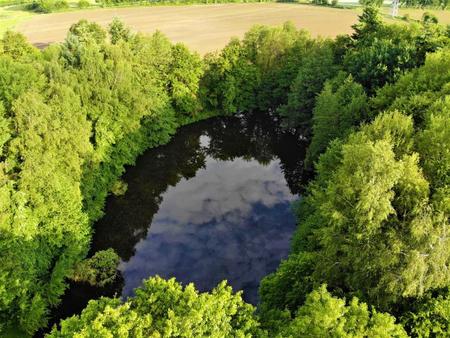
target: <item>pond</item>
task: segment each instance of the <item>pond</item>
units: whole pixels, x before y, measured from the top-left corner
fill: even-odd
[[[167,145],[148,150],[138,158],[136,165],[128,168],[122,179],[129,187],[123,196],[111,196],[107,199],[104,217],[96,223],[91,253],[113,247],[122,259],[119,268],[120,276],[114,284],[104,288],[97,288],[78,283],[71,284],[54,316],[54,320],[78,313],[86,306],[88,300],[102,295],[127,297],[133,295],[133,290],[141,285],[143,279],[156,275],[166,278],[174,277],[184,285],[193,282],[200,291],[209,291],[224,279],[236,290],[243,290],[243,299],[256,305],[258,301],[258,286],[261,279],[276,269],[282,259],[287,257],[291,237],[295,228],[295,219],[289,204],[298,197],[302,184],[306,178],[302,170],[306,143],[296,131],[283,129],[276,118],[267,113],[255,113],[237,116],[214,118],[192,124],[181,128]]]

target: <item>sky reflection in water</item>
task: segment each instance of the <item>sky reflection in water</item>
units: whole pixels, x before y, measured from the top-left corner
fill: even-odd
[[[235,290],[244,290],[244,297],[248,301],[256,304],[259,281],[262,277],[275,270],[281,259],[287,257],[289,240],[295,227],[295,222],[289,204],[294,198],[287,185],[278,159],[263,165],[254,160],[235,159],[231,161],[220,161],[207,156],[204,168],[198,170],[194,178],[181,180],[176,186],[170,187],[163,195],[159,210],[154,217],[146,237],[136,244],[134,256],[128,261],[121,263],[119,267],[125,282],[122,296],[129,296],[133,294],[133,289],[139,286],[144,279],[157,274],[165,278],[174,277],[184,284],[194,282],[197,288],[202,291],[209,290],[223,280],[228,280]],[[206,141],[203,135],[202,144]]]

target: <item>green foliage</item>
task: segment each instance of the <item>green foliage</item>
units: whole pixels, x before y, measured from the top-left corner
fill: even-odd
[[[358,18],[358,23],[352,26],[354,33],[352,37],[356,40],[359,40],[376,33],[380,31],[383,26],[382,19],[379,13],[379,9],[375,6],[369,6],[364,7],[362,14]]]
[[[437,24],[438,22],[438,18],[433,14],[429,12],[424,12],[422,16],[422,22],[425,24]]]
[[[351,132],[352,128],[357,126],[361,122],[367,119],[368,112],[368,108],[367,96],[362,86],[354,82],[352,76],[342,72],[331,80],[327,81],[322,91],[316,99],[316,103],[313,112],[313,127],[312,125],[313,136],[308,150],[306,162],[308,166],[318,159],[318,156],[325,151],[330,141],[336,138],[342,138]]]
[[[112,44],[116,44],[120,41],[122,40],[126,42],[128,42],[129,41],[131,37],[131,33],[129,28],[124,25],[118,18],[114,18],[110,25],[109,26],[109,31],[110,39]]]
[[[306,195],[294,206],[299,224],[292,243],[292,252],[276,272],[262,280],[260,313],[264,327],[283,336],[405,336],[391,316],[379,313],[352,297],[356,296],[379,309],[393,311],[402,318],[409,332],[421,336],[445,330],[447,298],[429,295],[450,285],[448,227],[450,211],[450,88],[449,33],[430,18],[419,24],[389,27],[381,22],[376,8],[366,7],[352,35],[331,40],[313,39],[287,22],[283,27],[254,27],[242,40],[234,39],[220,52],[201,58],[182,45],[174,45],[159,32],[149,36],[131,33],[120,21],[114,19],[107,32],[97,24],[83,20],[72,26],[64,43],[39,51],[28,45],[21,35],[8,32],[0,42],[0,269],[0,323],[5,327],[16,326],[29,333],[45,325],[49,307],[57,305],[70,277],[100,286],[114,278],[117,255],[110,251],[100,252],[85,261],[94,221],[100,218],[107,193],[122,191],[118,178],[142,151],[167,142],[178,126],[210,115],[262,109],[280,114],[287,127],[306,127],[303,136],[309,136],[312,125],[313,138],[308,155],[310,163],[317,160],[315,180],[308,186]],[[63,321],[60,332],[55,327],[51,337],[232,336],[266,335],[258,327],[252,308],[223,284],[209,294],[199,294],[192,285],[183,289],[178,283],[154,278],[146,282],[133,298],[123,303],[115,298],[92,301],[82,314]],[[354,299],[347,305],[319,286],[326,282],[333,294]],[[411,299],[418,305],[408,315],[401,306]]]
[[[177,44],[172,47],[172,61],[169,66],[170,76],[168,79],[169,94],[172,100],[172,104],[177,112],[177,113],[191,117],[196,116],[199,112],[201,107],[197,95],[199,88],[199,82],[203,72],[203,66],[202,61],[199,55],[191,53],[183,44]]]
[[[306,295],[313,289],[313,282],[310,276],[313,270],[315,258],[313,254],[305,253],[299,254],[291,254],[288,259],[282,261],[277,271],[265,277],[261,282],[259,292],[262,299],[261,308],[263,322],[267,322],[271,314],[271,309],[282,310],[287,310],[293,313],[305,300]]]
[[[108,337],[249,337],[256,335],[259,331],[257,322],[253,316],[254,308],[242,301],[240,294],[233,294],[231,288],[224,283],[219,284],[211,293],[198,293],[191,283],[184,288],[173,279],[167,281],[155,276],[145,281],[142,287],[136,290],[136,296],[128,299],[124,304],[117,299],[102,298],[95,301],[90,301],[87,307],[80,316],[75,316],[62,321],[60,330],[54,329],[48,337],[91,337],[95,338]]]
[[[381,337],[379,338],[408,337],[401,325],[395,324],[395,318],[388,314],[378,312],[374,310],[369,310],[368,305],[364,303],[360,303],[357,298],[353,298],[348,304],[343,300],[332,296],[326,289],[325,284],[318,289],[312,292],[308,295],[304,304],[298,310],[295,317],[287,326],[282,328],[277,336],[286,338],[291,337],[346,337],[350,338],[363,337]]]
[[[78,1],[78,7],[83,9],[86,8],[90,7],[90,2],[87,0],[82,0]]]
[[[429,55],[424,66],[418,69],[412,71],[404,75],[394,84],[383,87],[371,101],[372,110],[377,111],[398,109],[412,115],[417,124],[421,124],[427,117],[427,112],[431,106],[440,101],[448,92],[448,82],[450,82],[450,73],[446,70],[450,68],[450,50],[444,50]]]
[[[415,65],[413,59],[415,48],[406,42],[399,42],[391,40],[385,40],[375,39],[368,45],[363,45],[348,53],[345,58],[345,67],[355,78],[355,79],[371,92],[376,88],[383,86],[387,82],[391,82],[395,81],[404,69],[413,68]]]
[[[80,263],[88,251],[92,222],[101,216],[104,200],[123,171],[126,164],[132,164],[136,156],[147,148],[167,142],[178,125],[189,122],[191,117],[200,118],[199,112],[180,112],[183,118],[178,118],[171,103],[180,99],[180,94],[169,89],[174,79],[195,92],[199,80],[181,66],[186,60],[176,60],[179,56],[191,60],[199,57],[188,52],[176,53],[181,47],[174,47],[161,33],[150,36],[130,35],[128,41],[122,38],[117,44],[110,44],[106,39],[106,32],[97,24],[81,21],[72,26],[65,42],[48,48],[41,52],[26,44],[20,35],[7,33],[1,43],[3,47],[0,57],[0,126],[1,133],[0,176],[0,286],[0,321],[7,326],[17,326],[29,333],[45,325],[49,307],[57,305],[66,287],[65,281],[76,267],[76,278],[96,284],[102,284],[113,277],[114,255],[105,252]]]
[[[65,0],[33,0],[33,2],[27,7],[31,10],[36,12],[45,13],[49,13],[60,10],[67,9],[69,6],[67,1]]]
[[[421,160],[424,173],[435,189],[447,189],[450,185],[450,145],[450,96],[447,95],[444,100],[434,105],[427,114],[425,122],[425,127],[418,135],[417,149],[421,155]]]
[[[287,102],[287,95],[292,82],[296,76],[297,70],[308,50],[315,42],[306,31],[298,30],[291,22],[286,22],[283,26],[277,27],[273,27],[257,26],[251,29],[244,37],[243,44],[246,51],[245,55],[249,63],[255,65],[258,71],[258,82],[256,104],[257,108],[261,110],[275,109],[281,104]]]
[[[232,114],[241,111],[250,110],[255,107],[255,99],[259,75],[256,66],[248,62],[245,48],[239,40],[234,39],[219,53],[207,55],[205,59],[206,67],[205,74],[202,80],[202,101],[207,109],[223,111],[227,114]]]
[[[99,286],[101,287],[113,282],[117,275],[117,265],[119,264],[120,258],[113,249],[108,249],[106,250],[98,251],[93,256],[78,263],[75,267],[69,278],[77,282],[82,281],[94,286]]]
[[[450,297],[448,292],[436,297],[428,296],[415,302],[412,309],[402,316],[402,324],[406,327],[413,337],[448,337],[450,333]]]
[[[2,38],[0,46],[2,46],[0,55],[3,54],[11,56],[14,60],[20,59],[24,59],[28,57],[36,57],[38,53],[37,49],[32,46],[27,42],[25,37],[21,34],[10,31],[6,31]]]
[[[449,287],[450,279],[448,264],[450,260],[447,229],[449,225],[449,163],[450,145],[448,132],[450,123],[449,82],[450,67],[448,49],[429,56],[424,66],[402,76],[395,84],[384,86],[370,102],[373,116],[386,109],[369,124],[361,126],[359,130],[332,142],[316,166],[317,176],[308,188],[308,194],[295,206],[299,225],[292,244],[292,253],[276,272],[263,279],[260,287],[262,318],[268,318],[270,328],[271,315],[287,323],[282,314],[286,309],[292,314],[303,303],[308,292],[322,283],[327,283],[333,292],[351,297],[355,295],[372,305],[403,315],[402,321],[410,334],[420,337],[434,336],[446,332],[448,305],[445,296],[433,296],[436,289]],[[332,103],[333,83],[329,82],[317,101],[315,113],[319,113],[323,93]],[[416,305],[412,308],[407,306],[411,301]],[[331,122],[329,129],[336,124]],[[354,87],[351,93],[357,93]],[[332,107],[331,103],[324,106]]]
[[[291,90],[289,94],[287,104],[281,107],[279,111],[280,115],[285,119],[287,125],[293,127],[301,125],[310,126],[310,123],[315,102],[316,96],[323,88],[325,81],[335,76],[339,68],[335,63],[335,59],[333,45],[331,41],[326,40],[324,41],[319,41],[310,49],[308,54],[302,61],[301,65],[299,66],[297,75],[291,86]]]
[[[419,25],[410,25],[406,27],[393,25],[383,25],[377,8],[369,6],[365,8],[359,22],[353,26],[355,32],[353,36],[353,47],[346,54],[344,58],[344,68],[360,83],[367,89],[369,94],[373,94],[375,90],[385,84],[396,81],[406,70],[420,66],[424,63],[426,54],[434,51],[448,44],[448,38],[443,28],[430,22]]]
[[[321,45],[327,44],[331,45],[331,41],[316,41],[310,38],[309,34],[304,31],[296,29],[294,25],[289,22],[280,27],[272,27],[256,26],[247,33],[242,41],[234,39],[218,54],[213,54],[206,57],[206,68],[202,83],[203,102],[207,108],[223,110],[230,113],[254,109],[265,110],[275,110],[281,105],[287,103],[289,90],[303,63],[310,59],[310,49],[320,49]]]
[[[68,33],[76,37],[80,43],[88,43],[88,42],[100,44],[103,43],[106,37],[106,33],[101,26],[94,22],[89,22],[84,19],[71,26]],[[110,25],[117,26],[117,22],[112,21],[114,22]]]
[[[128,187],[127,183],[122,180],[117,180],[114,184],[111,189],[111,193],[117,196],[123,196],[126,192],[128,188]]]
[[[5,153],[4,148],[7,142],[11,139],[12,133],[11,122],[9,118],[5,116],[5,110],[2,103],[0,101],[0,158],[3,158],[3,154]]]
[[[405,6],[410,7],[418,7],[422,8],[431,7],[436,8],[436,7],[444,9],[448,8],[449,3],[448,0],[404,0],[400,1],[400,3]]]

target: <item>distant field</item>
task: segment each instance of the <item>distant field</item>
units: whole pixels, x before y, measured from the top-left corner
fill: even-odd
[[[17,29],[26,35],[33,44],[42,45],[63,40],[71,24],[83,18],[95,21],[105,26],[115,17],[119,18],[136,31],[151,33],[158,29],[164,33],[173,41],[185,43],[202,54],[221,48],[227,43],[232,36],[240,37],[251,27],[255,24],[277,25],[289,20],[295,23],[299,27],[310,31],[313,35],[330,36],[351,32],[351,25],[357,21],[358,11],[293,4],[271,3],[254,3],[250,4],[228,4],[144,7],[95,9],[42,15],[37,15],[19,25]]]
[[[400,16],[407,14],[409,15],[411,19],[421,20],[423,13],[428,12],[432,13],[433,14],[438,18],[440,23],[443,24],[450,24],[450,10],[442,10],[424,9],[402,8],[400,8],[399,13]],[[389,9],[385,7],[384,11],[385,13],[389,13]]]
[[[38,46],[44,46],[50,43],[62,41],[65,37],[70,25],[83,18],[97,22],[104,26],[108,25],[114,17],[120,18],[135,31],[151,33],[158,29],[167,35],[172,41],[185,43],[202,54],[221,48],[234,36],[242,37],[247,30],[255,24],[277,25],[289,20],[295,23],[297,27],[306,29],[314,36],[320,35],[333,37],[339,34],[351,33],[351,25],[357,21],[357,15],[361,12],[361,8],[343,9],[295,4],[279,3],[243,3],[237,4],[168,6],[134,7],[76,10],[61,13],[45,14],[36,14],[9,7],[0,7],[0,36],[7,28],[17,30],[25,34],[32,43]],[[399,15],[409,14],[410,18],[420,20],[424,12],[428,11],[436,15],[441,23],[450,25],[450,11],[429,10],[401,8]],[[383,7],[382,11],[386,20],[392,22],[389,17],[390,7]]]
[[[37,15],[36,14],[26,11],[20,9],[22,8],[0,7],[0,36],[8,29],[16,29],[18,24],[32,17]]]

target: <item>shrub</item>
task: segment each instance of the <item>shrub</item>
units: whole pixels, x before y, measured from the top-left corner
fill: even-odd
[[[36,0],[28,6],[30,10],[41,13],[50,13],[59,10],[64,9],[69,7],[69,6],[66,0]]]
[[[80,0],[78,3],[78,7],[81,8],[86,8],[90,6],[90,2],[86,0]]]
[[[71,275],[72,280],[86,282],[94,286],[103,286],[112,282],[115,280],[117,273],[117,266],[120,259],[116,252],[112,249],[108,249],[97,252],[93,257],[84,260],[75,266],[74,270]]]

